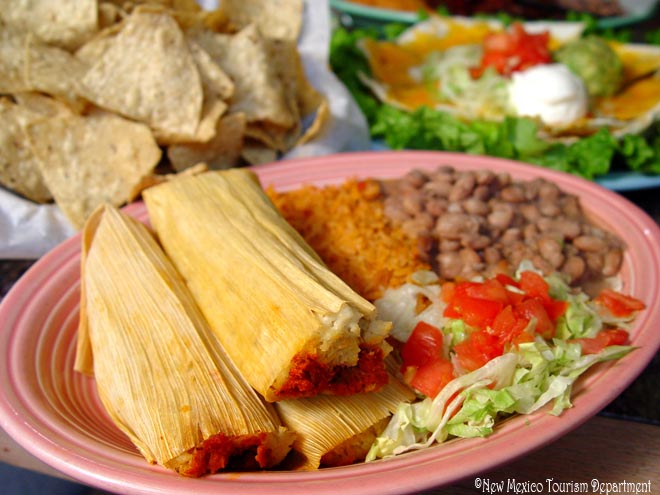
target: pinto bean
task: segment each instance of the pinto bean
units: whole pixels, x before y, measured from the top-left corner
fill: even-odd
[[[452,188],[451,182],[441,181],[437,181],[433,180],[423,185],[422,190],[426,197],[441,198],[448,198]]]
[[[401,203],[403,208],[405,212],[411,215],[415,215],[421,213],[424,209],[424,203],[421,196],[415,193],[407,193],[401,197]]]
[[[561,214],[561,209],[559,205],[555,202],[549,201],[540,201],[538,204],[538,210],[541,215],[548,217],[555,217]]]
[[[461,274],[463,267],[462,261],[458,251],[454,251],[450,252],[445,252],[439,253],[436,260],[440,276],[449,279],[453,279],[457,277]]]
[[[487,246],[483,251],[483,258],[486,264],[490,265],[494,265],[498,263],[502,258],[502,254],[500,250],[493,246]]]
[[[453,213],[449,212],[438,219],[435,227],[435,231],[438,236],[453,239],[460,239],[462,235],[467,234],[477,233],[480,225],[474,216],[462,213]]]
[[[418,169],[413,169],[406,174],[403,179],[405,182],[415,188],[419,188],[427,182],[429,178],[426,172],[422,170]]]
[[[511,224],[514,218],[515,213],[513,207],[510,205],[499,203],[493,207],[493,209],[487,218],[488,223],[493,227],[502,230],[508,228]]]
[[[460,201],[465,199],[469,197],[474,189],[476,182],[475,174],[467,173],[457,179],[450,192],[449,197],[449,201]]]
[[[536,179],[526,182],[514,181],[509,173],[497,173],[488,170],[460,171],[448,166],[430,171],[412,169],[405,179],[397,181],[383,181],[381,188],[386,216],[409,232],[417,235],[421,258],[428,260],[437,271],[439,276],[444,278],[469,277],[513,270],[524,260],[531,260],[536,267],[547,273],[553,270],[560,270],[574,283],[586,282],[593,278],[615,275],[620,268],[625,246],[617,237],[591,224],[583,213],[578,197],[563,191],[555,184],[544,179]]]
[[[483,216],[488,214],[490,210],[487,204],[483,201],[479,199],[474,197],[466,198],[462,203],[463,209],[468,213],[475,215]]]
[[[491,244],[492,240],[489,236],[481,234],[469,234],[461,237],[461,244],[466,247],[476,250],[482,250]]]
[[[541,218],[542,214],[539,208],[536,204],[532,203],[529,203],[520,205],[520,210],[524,219],[530,222],[536,222]]]
[[[582,235],[573,239],[573,243],[578,249],[589,252],[601,252],[605,251],[607,246],[607,242],[602,238],[598,237],[594,235]]]
[[[499,240],[502,244],[506,245],[510,245],[516,243],[522,239],[522,231],[518,228],[509,228],[502,234]]]
[[[473,192],[473,197],[482,201],[486,201],[492,197],[491,188],[487,185],[478,185]]]
[[[447,210],[449,203],[445,198],[437,197],[439,198],[433,198],[427,201],[425,206],[427,211],[431,214],[437,217],[443,214]]]
[[[567,276],[572,283],[580,279],[584,274],[586,270],[586,263],[581,257],[577,256],[568,257],[561,268],[561,272]]]
[[[554,269],[558,269],[563,264],[565,257],[563,253],[561,243],[556,238],[545,236],[540,238],[537,242],[538,249],[541,256],[551,264]]]
[[[459,239],[454,239],[440,238],[438,248],[440,252],[446,252],[457,251],[461,248],[461,243]]]
[[[385,199],[384,204],[384,212],[387,217],[394,221],[398,223],[402,222],[408,219],[410,216],[404,209],[400,201],[394,196],[390,196]]]
[[[523,187],[517,184],[512,184],[501,190],[500,197],[505,201],[513,203],[523,203],[526,199],[525,191]]]
[[[623,261],[623,251],[619,248],[614,248],[607,251],[604,256],[602,274],[608,278],[617,274],[621,266]]]
[[[601,274],[604,266],[604,258],[603,253],[597,252],[584,252],[584,258],[586,262],[588,270],[595,274]]]

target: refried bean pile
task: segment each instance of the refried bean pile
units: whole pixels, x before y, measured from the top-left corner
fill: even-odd
[[[498,272],[511,273],[524,260],[529,260],[546,274],[555,271],[563,272],[574,285],[615,275],[622,264],[624,242],[614,235],[594,225],[585,217],[578,198],[561,190],[556,184],[541,178],[523,182],[513,180],[509,174],[489,171],[460,171],[450,166],[443,166],[433,170],[412,170],[400,179],[380,182],[386,216],[410,236],[416,239],[421,257],[444,279],[471,278],[479,275],[490,276]]]

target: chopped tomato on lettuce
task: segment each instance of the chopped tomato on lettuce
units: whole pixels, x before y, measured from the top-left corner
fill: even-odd
[[[388,290],[383,299],[388,305],[376,301],[380,316],[387,319],[390,302],[403,299],[403,304],[414,305],[414,294],[421,290],[438,295],[432,305],[442,309],[427,312],[434,319],[425,321],[410,317],[401,317],[401,307],[396,308],[395,326],[404,328],[396,334],[407,336],[401,348],[402,370],[405,381],[420,394],[420,401],[401,404],[386,429],[376,440],[366,460],[392,456],[410,450],[423,448],[451,437],[488,436],[499,418],[512,414],[528,414],[550,404],[550,414],[558,415],[571,406],[572,384],[595,363],[622,358],[633,350],[627,326],[646,305],[633,297],[607,288],[594,298],[569,286],[558,273],[543,277],[529,262],[522,262],[515,277],[501,275],[482,281],[441,282],[434,280],[423,286],[412,285]]]
[[[487,68],[491,67],[501,74],[507,76],[516,71],[521,71],[540,64],[546,64],[552,62],[552,56],[549,46],[550,35],[547,31],[539,33],[528,33],[520,23],[514,23],[508,31],[490,33],[483,40],[483,54],[480,66],[473,69],[470,74],[476,78],[480,77]]]

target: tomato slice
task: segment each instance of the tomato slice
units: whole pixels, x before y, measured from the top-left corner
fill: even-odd
[[[454,378],[454,368],[450,361],[443,359],[440,359],[430,362],[418,368],[410,381],[409,385],[426,396],[433,398]]]
[[[609,310],[614,316],[621,317],[629,316],[636,311],[645,309],[646,305],[641,301],[631,296],[623,294],[614,290],[605,287],[594,300],[596,303],[600,304]]]
[[[504,307],[504,304],[500,302],[474,298],[465,296],[455,298],[453,306],[457,312],[467,325],[479,329],[484,330],[491,325],[495,318]]]
[[[491,301],[499,302],[503,304],[507,304],[510,302],[508,292],[504,286],[496,279],[489,279],[482,283],[471,284],[466,287],[466,293],[469,297]]]
[[[504,347],[495,336],[483,331],[475,331],[468,336],[468,338],[454,346],[454,351],[456,355],[456,359],[461,368],[467,371],[472,371],[481,367],[494,358],[502,355]]]
[[[542,276],[535,272],[531,271],[524,271],[520,274],[519,287],[523,291],[530,297],[535,298],[539,298],[545,300],[550,300],[549,289],[549,284],[544,280]]]
[[[541,300],[534,298],[528,298],[515,306],[514,309],[515,314],[520,318],[525,318],[528,322],[535,318],[536,322],[535,332],[544,338],[549,339],[553,337],[555,332],[555,326],[548,314]]]
[[[401,351],[401,355],[403,362],[403,368],[414,367],[419,368],[442,357],[443,339],[442,332],[436,327],[425,322],[418,322]]]
[[[629,335],[625,330],[619,329],[606,329],[600,331],[594,338],[583,338],[573,339],[569,342],[579,343],[581,345],[583,354],[595,354],[601,351],[605,348],[612,345],[625,345],[628,341]]]
[[[518,315],[514,314],[513,307],[509,305],[506,307],[496,316],[490,329],[490,333],[496,336],[502,344],[513,342],[523,333],[529,324],[529,320]]]
[[[473,77],[480,77],[486,68],[491,67],[501,74],[507,76],[516,71],[521,71],[536,65],[550,63],[552,58],[549,46],[549,33],[545,31],[540,33],[527,33],[521,23],[514,23],[508,32],[489,33],[483,40],[483,54],[480,66],[473,68],[471,72]]]

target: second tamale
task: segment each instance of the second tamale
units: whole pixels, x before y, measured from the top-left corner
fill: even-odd
[[[358,394],[342,397],[335,397],[326,395],[276,402],[276,408],[285,425],[297,434],[293,449],[299,456],[291,456],[292,469],[312,470],[322,467],[334,467],[363,461],[376,438],[380,435],[401,403],[410,402],[416,397],[412,389],[397,378],[396,363],[388,357],[388,368],[391,373],[389,383],[378,391]]]
[[[294,435],[283,427],[272,405],[267,403],[247,384],[219,345],[181,277],[146,227],[118,210],[108,206],[97,212],[88,222],[89,231],[82,237],[86,244],[84,261],[79,352],[92,359],[83,359],[78,363],[83,369],[93,361],[93,373],[100,399],[114,422],[131,440],[146,459],[187,476],[198,476],[225,468],[242,470],[273,467],[282,461],[289,451]],[[91,357],[87,351],[86,346],[91,346]]]
[[[179,178],[146,190],[143,195],[151,221],[160,241],[184,278],[215,334],[247,381],[270,402],[325,393],[344,395],[379,389],[388,379],[383,360],[391,349],[385,340],[392,323],[378,320],[375,307],[329,270],[314,251],[282,216],[264,192],[256,175],[250,169],[232,169]]]

